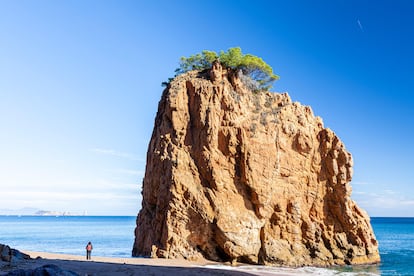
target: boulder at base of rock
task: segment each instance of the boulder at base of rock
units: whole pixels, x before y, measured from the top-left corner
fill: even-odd
[[[76,273],[71,271],[65,270],[63,270],[59,267],[55,265],[46,265],[39,267],[35,269],[23,270],[22,269],[9,272],[6,276],[78,276],[80,275]]]
[[[205,258],[217,261],[236,261],[256,264],[296,266],[310,265],[317,266],[376,263],[380,261],[377,242],[372,229],[368,215],[350,198],[353,161],[351,155],[333,131],[324,127],[321,118],[314,116],[311,108],[292,101],[287,93],[253,92],[247,88],[239,74],[215,64],[209,72],[192,71],[176,77],[164,91],[160,102],[150,143],[148,148],[146,170],[143,182],[143,193],[142,207],[137,218],[133,256],[143,256],[192,259]]]
[[[30,259],[30,256],[19,251],[15,249],[10,248],[8,245],[0,244],[0,261],[9,262],[14,261],[25,260]]]

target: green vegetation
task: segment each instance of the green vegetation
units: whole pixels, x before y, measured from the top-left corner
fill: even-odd
[[[263,90],[269,90],[273,84],[279,77],[273,73],[272,67],[265,63],[262,58],[249,54],[243,54],[240,47],[229,48],[227,52],[221,51],[218,55],[217,52],[205,50],[200,53],[186,57],[182,57],[180,60],[180,67],[176,69],[176,76],[183,73],[193,70],[203,70],[211,68],[212,64],[215,60],[219,60],[221,64],[236,73],[242,72],[241,73],[242,80],[254,91]],[[167,86],[169,82],[164,82],[163,85]]]

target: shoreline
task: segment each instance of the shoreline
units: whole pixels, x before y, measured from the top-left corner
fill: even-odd
[[[10,266],[3,264],[0,271],[0,275],[5,275],[9,272],[20,269],[28,270],[37,268],[46,265],[56,265],[62,269],[72,271],[81,275],[141,275],[181,275],[185,276],[196,275],[211,275],[234,276],[239,275],[243,276],[260,275],[271,275],[284,276],[295,275],[290,273],[261,271],[257,270],[253,271],[247,270],[242,267],[232,266],[221,263],[205,260],[195,262],[182,259],[141,258],[124,258],[92,256],[92,260],[87,261],[85,256],[32,251],[20,250],[20,252],[29,255],[32,259],[13,262]]]

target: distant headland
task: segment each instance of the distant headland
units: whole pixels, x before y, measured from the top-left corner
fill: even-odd
[[[25,208],[15,209],[0,209],[0,215],[3,216],[86,216],[88,215],[87,211],[79,212],[68,211],[42,210],[37,208],[29,207],[23,207]]]

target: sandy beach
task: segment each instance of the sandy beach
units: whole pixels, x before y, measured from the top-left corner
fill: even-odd
[[[101,257],[92,256],[92,261],[85,260],[85,256],[81,256],[41,252],[23,251],[22,252],[31,256],[32,260],[24,260],[14,263],[10,266],[3,264],[0,271],[0,275],[6,275],[8,272],[19,269],[34,269],[41,266],[51,264],[56,265],[65,270],[69,270],[85,276],[100,275],[179,275],[187,276],[192,275],[221,275],[225,276],[242,275],[290,275],[288,274],[279,274],[260,271],[246,271],[242,268],[222,266],[221,264],[207,261],[203,262],[192,262],[184,260],[159,259],[143,258],[123,258]],[[217,266],[222,268],[216,268]]]

